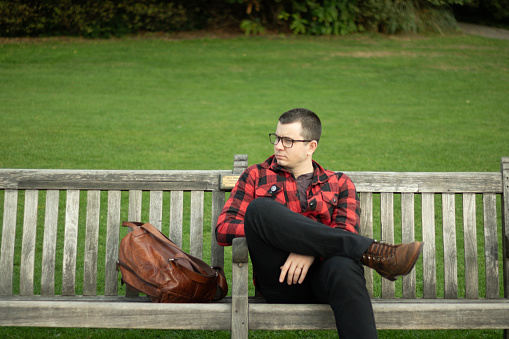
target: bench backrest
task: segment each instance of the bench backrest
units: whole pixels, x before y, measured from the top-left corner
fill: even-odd
[[[0,256],[0,295],[98,295],[115,296],[119,294],[119,277],[116,267],[119,241],[127,231],[119,229],[122,220],[150,222],[193,255],[204,258],[214,266],[225,265],[223,248],[217,245],[214,234],[215,223],[225,201],[225,192],[231,189],[238,176],[247,166],[247,156],[235,156],[233,171],[112,171],[68,170],[0,170],[0,207],[3,211]],[[381,278],[370,270],[366,270],[368,290],[373,297],[434,298],[497,298],[508,293],[508,273],[507,232],[509,204],[507,197],[509,193],[509,158],[502,158],[502,172],[486,173],[422,173],[346,172],[355,183],[361,199],[361,234],[389,242],[408,242],[418,238],[425,242],[423,255],[413,273],[394,283]]]
[[[374,288],[373,271],[366,270],[367,285],[370,293],[383,298],[392,298],[396,297],[411,298],[418,296],[425,298],[499,298],[504,288],[501,283],[505,280],[505,290],[507,290],[507,279],[501,278],[501,264],[505,257],[502,242],[503,237],[501,209],[503,188],[501,173],[398,173],[352,172],[348,174],[355,184],[361,199],[361,233],[366,236],[391,243],[408,242],[421,239],[425,244],[422,257],[413,272],[396,283],[381,279],[381,292]]]
[[[120,227],[122,221],[138,221],[149,222],[165,233],[177,244],[194,256],[205,259],[215,266],[224,266],[224,251],[215,240],[214,228],[225,201],[225,192],[232,187],[221,188],[220,175],[241,172],[247,165],[247,156],[235,156],[233,171],[140,171],[106,170],[0,170],[0,207],[3,211],[1,232],[0,267],[0,295],[6,296],[15,295],[28,296],[41,294],[45,296],[81,294],[87,296],[101,294],[114,297],[118,294],[119,276],[116,266],[119,241],[129,231]]]

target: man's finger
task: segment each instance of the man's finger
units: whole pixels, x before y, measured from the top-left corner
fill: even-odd
[[[291,264],[287,274],[287,281],[288,285],[292,285],[291,284],[296,282],[296,275],[298,279],[298,275],[297,274],[300,272],[296,272],[296,268],[297,268],[295,264]]]
[[[299,284],[302,284],[304,281],[309,269],[308,267],[304,266],[302,269],[299,280],[298,281]]]
[[[293,280],[293,284],[296,284],[301,280],[298,278],[302,276],[302,268],[300,267],[296,267],[296,269],[294,271]]]
[[[286,263],[282,266],[281,267],[281,272],[279,280],[280,283],[283,283],[287,274],[289,267],[290,266],[288,262],[284,262]]]

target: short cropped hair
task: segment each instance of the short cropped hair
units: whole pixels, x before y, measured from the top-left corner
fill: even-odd
[[[279,122],[282,124],[289,124],[297,122],[300,122],[302,127],[302,136],[307,140],[315,140],[319,142],[321,135],[322,130],[321,123],[320,119],[315,113],[310,110],[302,108],[296,108],[288,111],[282,114],[279,118]]]

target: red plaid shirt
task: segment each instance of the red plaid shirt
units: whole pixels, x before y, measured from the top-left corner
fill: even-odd
[[[277,164],[276,158],[272,156],[262,163],[251,166],[244,171],[235,186],[218,219],[216,230],[217,242],[223,246],[231,245],[234,238],[245,236],[244,229],[244,218],[247,207],[252,200],[261,197],[269,197],[283,204],[290,209],[309,218],[334,228],[339,228],[355,233],[359,233],[360,213],[360,202],[354,185],[350,178],[343,173],[324,170],[319,164],[313,161],[314,173],[311,185],[307,190],[308,199],[308,208],[303,212],[297,192],[297,184],[293,175]]]

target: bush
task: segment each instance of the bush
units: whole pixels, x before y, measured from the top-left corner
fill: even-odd
[[[64,0],[4,1],[0,0],[0,36],[40,36],[63,35],[93,37],[103,37],[118,36],[146,31],[155,32],[159,31],[168,32],[191,30],[208,27],[222,28],[239,27],[247,34],[262,34],[267,30],[314,35],[342,35],[365,30],[391,34],[401,32],[444,31],[455,27],[456,23],[451,11],[451,6],[473,3],[473,6],[483,7],[497,13],[498,17],[505,19],[509,16],[507,5],[508,0],[488,0],[490,6],[479,0],[221,0],[217,1],[197,0]]]
[[[356,21],[358,14],[357,0],[320,0],[322,1],[308,0],[228,0],[230,3],[245,4],[245,16],[242,29],[248,34],[248,28],[251,32],[253,27],[257,27],[257,31],[265,31],[258,28],[260,26],[273,30],[291,31],[295,34],[326,35],[341,35],[357,31]]]
[[[456,21],[450,9],[449,4],[462,1],[458,0],[443,1],[439,0],[409,0],[405,1],[397,0],[359,0],[360,10],[362,14],[361,23],[366,30],[392,34],[402,32],[410,32],[414,33],[428,31],[436,31],[440,32],[456,28]]]
[[[17,36],[38,36],[67,35],[91,37],[101,37],[120,36],[141,31],[176,31],[192,29],[196,29],[197,23],[190,20],[189,10],[182,5],[171,2],[154,0],[120,1],[107,0],[103,1],[84,0],[78,1],[63,0],[57,1],[34,1],[28,2],[17,0],[0,2],[0,35],[12,37]]]
[[[296,34],[325,35],[341,35],[366,30],[386,33],[436,31],[450,30],[456,27],[456,22],[450,8],[451,5],[468,3],[473,0],[321,0],[317,1],[311,0],[228,0],[233,3],[245,4],[249,23],[255,23],[259,25],[266,25],[270,29],[276,29],[284,27]],[[252,26],[244,22],[244,28]]]

